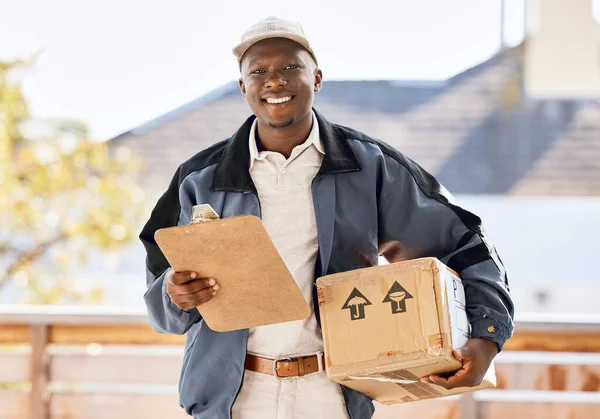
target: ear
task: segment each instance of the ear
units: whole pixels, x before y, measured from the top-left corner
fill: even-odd
[[[314,80],[314,92],[316,93],[320,91],[322,86],[322,81],[323,79],[322,72],[321,70],[317,68],[315,71]]]
[[[240,78],[239,81],[239,85],[243,98],[246,99],[246,90],[244,82],[242,78]]]

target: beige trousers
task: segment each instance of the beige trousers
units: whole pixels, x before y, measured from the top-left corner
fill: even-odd
[[[349,419],[340,385],[328,379],[324,372],[317,372],[301,377],[296,377],[284,380],[279,380],[273,376],[246,370],[243,385],[232,409],[232,419]]]

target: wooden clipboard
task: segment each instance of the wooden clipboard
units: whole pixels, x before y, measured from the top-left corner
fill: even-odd
[[[155,232],[155,240],[175,272],[194,271],[201,277],[215,278],[220,288],[212,300],[199,306],[198,309],[207,325],[213,330],[223,332],[304,319],[310,315],[310,309],[301,292],[271,240],[260,219],[250,214],[187,225],[160,229]]]

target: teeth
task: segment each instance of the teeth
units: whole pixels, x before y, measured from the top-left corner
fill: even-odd
[[[271,104],[275,104],[284,103],[290,100],[291,100],[291,96],[287,96],[289,97],[277,98],[267,98],[266,101]]]

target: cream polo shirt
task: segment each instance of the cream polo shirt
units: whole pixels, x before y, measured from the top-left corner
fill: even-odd
[[[250,175],[256,187],[261,206],[263,223],[270,237],[309,305],[311,309],[311,316],[305,320],[258,327],[249,330],[248,353],[265,357],[300,356],[323,350],[322,335],[315,318],[312,298],[315,264],[318,250],[317,229],[312,196],[311,183],[320,168],[324,153],[323,145],[320,139],[318,123],[313,112],[313,126],[308,138],[304,143],[295,147],[287,160],[282,154],[270,151],[258,151],[256,140],[257,121],[255,120],[251,128],[249,137],[250,157]]]

